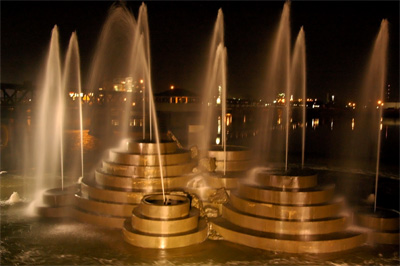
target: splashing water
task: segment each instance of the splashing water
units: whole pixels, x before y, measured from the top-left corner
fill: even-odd
[[[58,27],[54,26],[51,37],[49,52],[47,60],[43,83],[41,89],[38,93],[41,97],[38,102],[38,110],[36,118],[37,122],[37,126],[35,134],[35,151],[33,160],[36,167],[35,178],[37,182],[36,189],[37,192],[45,188],[54,187],[57,183],[54,176],[61,175],[61,182],[63,182],[62,155],[62,137],[63,117],[65,105],[62,97],[63,93],[61,81],[61,73],[59,49],[59,40]]]
[[[22,200],[19,194],[17,193],[19,192],[13,192],[9,198],[9,200],[8,198],[5,202],[5,204],[13,204],[21,202]]]
[[[372,99],[383,100],[385,86],[387,73],[387,54],[389,34],[388,29],[388,21],[384,18],[381,23],[380,29],[374,45],[369,64],[364,85],[364,94],[367,100]],[[376,211],[376,205],[378,189],[379,164],[380,158],[381,136],[381,130],[382,108],[383,107],[379,106],[378,118],[372,119],[372,131],[377,132],[376,151],[376,164],[375,187],[374,207],[374,211]]]
[[[260,139],[256,139],[254,144],[255,150],[259,151],[259,156],[260,160],[270,162],[274,156],[280,161],[284,156],[285,166],[287,170],[289,144],[288,140],[289,134],[288,128],[290,112],[289,100],[291,89],[290,78],[290,66],[291,60],[290,41],[290,5],[287,1],[284,5],[276,35],[273,39],[273,43],[268,62],[266,85],[266,89],[262,91],[261,98],[270,99],[275,99],[279,93],[284,92],[286,96],[282,96],[281,102],[279,106],[268,108],[267,112],[260,115],[259,120],[265,133],[261,135]],[[285,132],[285,140],[279,138],[275,139],[270,130],[274,124],[276,114],[280,118],[283,112],[285,112],[286,121]],[[262,146],[262,150],[256,149]],[[281,147],[285,147],[284,151]]]
[[[77,89],[79,95],[82,95],[81,81],[80,60],[78,41],[76,32],[73,32],[71,35],[66,56],[66,59],[64,67],[63,78],[63,91],[66,92],[68,88]],[[79,107],[80,135],[80,143],[81,173],[81,177],[84,177],[84,169],[83,146],[83,125],[82,102],[82,97],[79,97],[78,100]],[[63,189],[63,183],[62,186]]]
[[[134,101],[138,101],[133,95],[136,89],[140,90],[142,109],[142,140],[148,139],[157,143],[157,147],[163,196],[165,201],[164,175],[161,157],[160,144],[160,138],[153,95],[151,71],[150,48],[149,28],[148,21],[147,8],[144,2],[140,7],[137,22],[132,14],[123,3],[113,5],[109,12],[108,17],[103,27],[92,64],[91,73],[88,86],[92,92],[116,77],[123,77],[131,83],[132,87],[127,89],[124,109],[121,113],[119,119],[121,127],[121,137],[124,139],[130,137],[130,127],[131,111]],[[108,66],[116,66],[110,71]],[[146,122],[148,117],[149,123]]]
[[[210,48],[206,72],[205,84],[202,97],[203,101],[203,105],[201,115],[201,122],[204,128],[203,129],[204,134],[201,135],[197,142],[201,151],[206,151],[210,148],[212,133],[215,132],[214,127],[217,110],[221,109],[221,115],[218,120],[218,126],[217,135],[221,134],[221,145],[223,146],[224,154],[224,176],[226,172],[226,124],[225,120],[226,116],[227,66],[227,50],[224,44],[224,21],[222,9],[219,9],[217,19],[214,28]]]
[[[305,142],[306,132],[305,134],[306,125],[305,127],[306,121],[306,54],[305,39],[305,35],[303,27],[301,27],[296,40],[292,57],[291,70],[291,80],[292,86],[291,84],[292,93],[300,92],[303,104],[302,111],[302,150],[301,167],[304,168],[305,156]]]

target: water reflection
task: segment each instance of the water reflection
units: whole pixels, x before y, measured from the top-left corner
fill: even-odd
[[[319,118],[313,118],[312,121],[312,128],[315,130],[319,125]]]

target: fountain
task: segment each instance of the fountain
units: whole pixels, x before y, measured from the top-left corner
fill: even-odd
[[[365,109],[358,113],[356,120],[361,124],[363,132],[363,140],[367,139],[367,141],[376,145],[376,153],[375,184],[373,202],[373,208],[370,206],[365,206],[355,210],[355,223],[365,228],[372,229],[367,236],[370,243],[380,243],[384,244],[393,243],[399,243],[399,232],[400,214],[395,211],[377,207],[378,189],[379,170],[381,146],[381,140],[382,106],[378,106],[376,111],[375,107],[375,103],[374,99],[383,99],[384,95],[384,90],[386,82],[387,64],[387,54],[389,34],[388,25],[388,21],[384,19],[381,23],[380,29],[375,42],[370,59],[363,86],[363,97],[361,105]],[[365,152],[365,147],[360,149],[360,152]],[[373,105],[369,106],[372,100]]]
[[[367,238],[367,234],[349,228],[351,217],[343,212],[345,203],[334,198],[334,185],[318,185],[315,171],[304,169],[304,152],[305,130],[303,129],[302,159],[301,168],[288,168],[288,157],[290,110],[290,101],[289,96],[293,91],[294,84],[299,84],[302,90],[303,106],[303,127],[305,127],[305,57],[304,32],[302,28],[295,44],[294,54],[291,59],[290,49],[289,3],[285,3],[282,14],[271,62],[271,86],[273,91],[281,87],[286,89],[286,96],[281,100],[286,112],[286,118],[285,165],[284,169],[276,168],[256,170],[249,180],[242,179],[238,188],[230,193],[230,202],[223,204],[222,209],[222,216],[212,221],[212,227],[226,240],[252,247],[275,251],[295,253],[317,253],[336,252],[354,248],[363,244]],[[266,141],[271,144],[271,139]]]
[[[344,251],[358,247],[365,243],[398,243],[399,215],[379,209],[372,215],[361,210],[352,216],[345,212],[345,199],[335,197],[335,186],[319,180],[316,171],[305,168],[305,92],[306,88],[305,37],[303,27],[299,32],[292,55],[290,49],[289,2],[284,5],[271,63],[269,93],[275,94],[282,88],[286,91],[281,107],[285,115],[285,138],[275,142],[269,134],[257,143],[269,152],[262,162],[284,161],[284,167],[261,167],[253,168],[252,153],[249,149],[241,146],[227,145],[226,132],[226,96],[227,54],[224,42],[223,13],[219,9],[210,51],[204,98],[203,124],[205,133],[198,141],[199,148],[185,149],[158,131],[156,110],[153,98],[147,8],[143,3],[140,8],[137,22],[126,7],[118,5],[112,7],[102,32],[93,62],[89,87],[92,92],[100,86],[103,79],[118,76],[129,77],[129,82],[137,80],[141,90],[141,132],[133,132],[129,124],[132,114],[132,95],[128,91],[124,110],[119,116],[121,127],[117,135],[108,136],[114,142],[119,141],[120,145],[107,149],[108,154],[91,174],[84,174],[82,143],[81,148],[82,171],[77,191],[76,186],[66,187],[61,177],[61,188],[49,189],[42,193],[44,207],[38,207],[38,212],[44,216],[68,216],[82,222],[104,227],[121,229],[124,240],[131,245],[142,248],[169,249],[198,244],[213,237],[255,248],[278,252],[301,253],[327,253]],[[289,152],[290,94],[302,93],[303,104],[302,121],[302,152],[301,167],[289,167]],[[76,84],[80,92],[79,56],[76,33],[71,36],[63,78],[59,72],[48,74],[47,82],[54,81],[56,85],[46,84],[45,88],[56,87],[61,91],[67,87],[68,70],[77,69]],[[59,70],[58,45],[58,32],[56,26],[53,30],[48,66]],[[61,151],[57,150],[54,156],[62,153],[62,126],[58,123],[54,130],[59,138],[54,143]],[[107,57],[105,51],[121,49],[128,58]],[[111,60],[119,61],[118,67],[108,73],[105,67]],[[374,230],[368,233],[350,226],[352,222]],[[266,125],[271,126],[275,110],[265,116]],[[120,48],[111,42],[118,34],[122,34]],[[60,123],[63,119],[63,110],[57,110],[58,116],[51,120]],[[218,131],[216,147],[210,145],[214,131]],[[269,151],[270,147],[278,147],[279,155]],[[76,68],[70,68],[69,60],[75,60]],[[379,170],[379,155],[377,161],[377,178]],[[376,211],[377,184],[376,180],[375,207]],[[382,27],[387,31],[387,20]],[[82,109],[80,128],[82,133]],[[61,176],[63,161],[61,154]],[[60,99],[58,95],[49,98]],[[42,106],[52,106],[48,102]],[[45,165],[38,164],[39,169]]]
[[[124,239],[129,243],[136,246],[148,248],[154,248],[165,249],[182,247],[203,242],[208,237],[208,227],[205,219],[200,217],[200,212],[197,208],[191,207],[190,201],[187,196],[170,194],[166,194],[167,203],[165,202],[164,195],[160,194],[152,194],[143,197],[139,205],[133,211],[132,218],[126,220],[123,229]]]
[[[220,211],[223,202],[224,194],[217,191],[222,188],[226,189],[228,194],[231,189],[236,188],[239,176],[250,167],[251,163],[250,159],[251,155],[249,149],[241,146],[227,145],[227,54],[227,50],[224,43],[224,19],[222,9],[219,9],[213,31],[206,69],[206,74],[204,88],[202,97],[203,105],[200,116],[201,120],[202,133],[198,135],[197,142],[199,147],[199,151],[200,166],[197,173],[194,178],[189,181],[186,190],[199,196],[206,208],[216,209]],[[219,203],[211,202],[214,196]],[[211,144],[215,141],[216,145]]]
[[[80,221],[113,228],[122,228],[127,242],[136,246],[158,248],[169,248],[190,245],[204,241],[208,233],[208,228],[205,221],[199,217],[199,210],[191,206],[187,195],[169,195],[165,191],[182,190],[187,182],[194,166],[190,150],[179,149],[176,142],[163,140],[158,131],[157,120],[152,90],[150,70],[149,33],[147,18],[147,8],[143,3],[140,8],[137,23],[129,11],[123,6],[113,7],[103,29],[100,42],[105,41],[113,31],[121,23],[133,35],[128,37],[131,46],[126,48],[130,57],[124,74],[136,80],[141,77],[145,86],[141,92],[143,96],[143,133],[142,138],[132,137],[129,131],[129,122],[131,110],[132,93],[128,93],[125,109],[121,117],[122,125],[120,135],[123,139],[118,148],[109,149],[109,157],[102,161],[102,166],[95,171],[94,176],[87,176],[82,179],[80,185],[80,192],[75,195],[75,205],[72,216]],[[95,64],[103,61],[102,52],[108,48],[102,43],[94,60]],[[94,72],[101,71],[94,66],[90,84],[98,84],[99,74]],[[148,113],[145,107],[147,100]],[[177,232],[176,225],[180,228]],[[198,230],[193,235],[193,230]],[[144,122],[148,119],[149,123]]]
[[[68,187],[64,185],[63,135],[65,103],[63,96],[65,92],[66,81],[70,73],[69,73],[71,57],[74,56],[73,51],[77,52],[77,44],[76,35],[72,34],[67,55],[65,71],[66,71],[62,77],[61,73],[58,37],[58,29],[56,25],[53,29],[52,34],[43,87],[43,100],[39,104],[40,109],[37,119],[40,123],[37,130],[36,144],[37,155],[35,157],[37,169],[36,172],[37,194],[35,204],[35,212],[43,216],[58,217],[64,217],[69,215],[69,210],[73,200],[73,194],[77,191],[74,185]],[[57,185],[55,178],[58,169],[62,178],[60,179],[61,187],[56,189]],[[79,58],[75,64],[79,65]],[[56,160],[60,160],[57,164]]]
[[[160,176],[159,161],[157,148],[157,144],[153,142],[137,141],[129,139],[122,141],[119,148],[110,149],[108,158],[102,162],[102,167],[95,171],[94,176],[86,177],[81,181],[81,188],[80,193],[76,195],[76,202],[73,216],[82,221],[109,227],[122,228],[125,220],[131,217],[133,209],[140,203],[144,195],[155,193],[162,193],[162,184]],[[164,174],[164,185],[167,190],[178,190],[184,187],[189,177],[187,175],[191,171],[194,166],[191,157],[190,151],[178,149],[176,143],[171,141],[164,141],[159,144],[161,154],[161,158],[163,166],[162,170]]]

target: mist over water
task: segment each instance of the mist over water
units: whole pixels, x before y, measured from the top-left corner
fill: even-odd
[[[63,82],[64,94],[66,94],[68,89],[70,89],[73,91],[78,91],[79,96],[82,95],[81,80],[80,58],[78,40],[76,32],[73,32],[71,35],[66,55],[65,64],[64,63]],[[75,161],[71,164],[72,172],[76,172],[75,168],[76,169],[80,168],[82,178],[84,175],[84,169],[83,146],[83,120],[82,101],[82,97],[79,97],[78,100],[78,106],[80,138],[80,153],[75,154],[65,159]],[[68,117],[64,115],[65,119],[68,119]],[[62,143],[66,142],[63,139]],[[62,160],[63,164],[64,162],[63,158]],[[62,188],[64,185],[63,181]]]
[[[36,125],[34,137],[34,155],[32,159],[36,168],[35,174],[36,186],[36,192],[45,188],[49,188],[59,184],[63,181],[58,177],[63,176],[61,163],[63,124],[63,120],[65,104],[63,100],[64,91],[62,85],[62,79],[61,74],[58,27],[55,26],[52,31],[48,56],[42,86],[41,84],[39,93],[43,97],[40,97],[37,106]]]
[[[281,106],[276,108],[271,106],[261,113],[258,114],[258,120],[262,124],[260,138],[257,138],[253,146],[258,153],[260,161],[269,162],[273,161],[287,164],[286,160],[288,151],[288,138],[289,108],[285,108],[285,103],[289,103],[291,89],[290,78],[291,53],[290,22],[290,2],[285,2],[276,34],[272,39],[273,44],[272,49],[269,54],[268,65],[266,72],[266,82],[261,93],[260,98],[269,99],[275,99],[279,93],[286,93],[282,98]],[[275,124],[283,134],[273,135],[271,131]]]
[[[378,33],[373,45],[369,59],[364,74],[363,80],[360,80],[360,85],[359,90],[360,100],[355,109],[355,113],[353,119],[352,134],[342,137],[342,157],[347,159],[349,168],[366,168],[375,169],[373,166],[377,165],[377,161],[380,151],[380,136],[384,133],[381,129],[382,109],[382,105],[386,81],[387,67],[388,29],[388,21],[383,19]]]
[[[0,252],[6,263],[47,264],[125,264],[146,265],[150,263],[164,265],[195,265],[290,264],[330,264],[335,265],[387,263],[399,263],[398,251],[390,247],[374,249],[365,246],[358,251],[331,259],[328,255],[319,256],[299,254],[291,255],[253,249],[223,241],[207,241],[198,246],[172,250],[146,250],[131,246],[123,241],[120,231],[100,228],[71,222],[56,223],[15,215],[11,205],[25,200],[14,191],[10,199],[0,202],[8,208],[0,215],[7,221],[1,226],[3,235]],[[116,138],[107,127],[105,137],[114,139],[110,143],[134,136],[135,140],[160,141],[152,89],[149,29],[146,5],[141,5],[137,21],[123,4],[112,7],[101,34],[93,64],[89,88],[93,92],[104,86],[115,77],[121,78],[142,90],[141,94],[143,131],[136,135],[132,134],[130,127],[132,101],[138,101],[128,92],[124,111],[118,114],[122,133]],[[36,147],[38,164],[37,176],[48,177],[40,183],[47,188],[58,185],[63,174],[63,163],[68,159],[73,168],[79,168],[84,176],[84,148],[84,140],[95,138],[82,130],[82,105],[79,99],[80,119],[80,132],[67,132],[80,142],[80,150],[67,146],[74,158],[64,156],[63,146],[65,142],[62,123],[66,121],[63,100],[67,88],[76,89],[81,93],[80,60],[77,36],[73,32],[68,48],[63,75],[61,71],[58,38],[58,28],[54,27],[52,34],[46,76],[43,88],[44,99],[40,104],[42,117],[37,119],[37,140],[41,143]],[[264,162],[288,163],[288,155],[294,141],[290,143],[289,125],[294,112],[289,109],[290,94],[306,102],[306,68],[305,35],[302,27],[299,32],[291,55],[290,40],[290,6],[287,1],[284,6],[268,75],[268,85],[263,93],[275,98],[277,93],[284,91],[286,104],[278,108],[270,108],[259,116],[265,124],[264,130],[253,147],[260,152],[262,164],[247,173],[251,183],[259,173],[274,169]],[[223,12],[219,10],[213,34],[204,88],[202,122],[204,128],[198,142],[201,149],[208,150],[219,136],[221,145],[226,143],[225,135],[226,131],[227,49],[224,43]],[[383,20],[372,54],[364,85],[366,98],[382,98],[386,72],[387,34],[387,21]],[[356,131],[349,145],[356,145],[351,156],[376,156],[379,165],[379,127],[382,108],[372,111],[378,118],[368,119],[356,118],[357,126],[367,131]],[[362,201],[359,197],[369,195],[370,183],[359,186],[366,179],[365,175],[336,171],[321,167],[322,178],[331,182],[337,177],[340,191],[357,203]],[[305,109],[302,109],[302,135],[301,139],[302,165],[305,160]],[[193,187],[199,187],[199,192],[209,186],[199,175],[191,180]],[[363,154],[357,147],[365,144],[373,151]],[[385,201],[391,200],[398,191],[387,193]],[[110,121],[110,108],[100,119]],[[103,142],[96,144],[103,150],[110,148]],[[382,253],[371,255],[370,250]],[[357,160],[348,161],[356,166]],[[363,112],[369,117],[371,112]],[[373,152],[374,146],[378,153]]]
[[[207,64],[205,82],[203,86],[202,97],[202,109],[200,115],[200,120],[203,127],[202,132],[199,136],[197,142],[201,151],[209,150],[211,144],[222,144],[225,148],[226,138],[225,140],[226,125],[225,121],[226,111],[227,72],[227,49],[224,44],[224,22],[222,9],[219,9],[212,36]],[[216,143],[216,138],[220,138],[220,142]]]
[[[303,101],[296,104],[302,109],[302,113],[301,122],[302,131],[301,150],[302,150],[301,157],[301,166],[304,167],[305,159],[306,122],[306,54],[305,35],[303,27],[301,27],[296,40],[293,53],[291,65],[291,88],[292,90],[291,95],[294,95],[293,99],[300,99]]]

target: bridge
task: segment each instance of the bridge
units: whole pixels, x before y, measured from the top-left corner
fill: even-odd
[[[25,83],[22,85],[6,83],[1,83],[1,93],[0,97],[1,101],[1,106],[14,106],[20,104],[26,103],[30,103],[32,100],[34,96],[34,88],[33,84]]]

